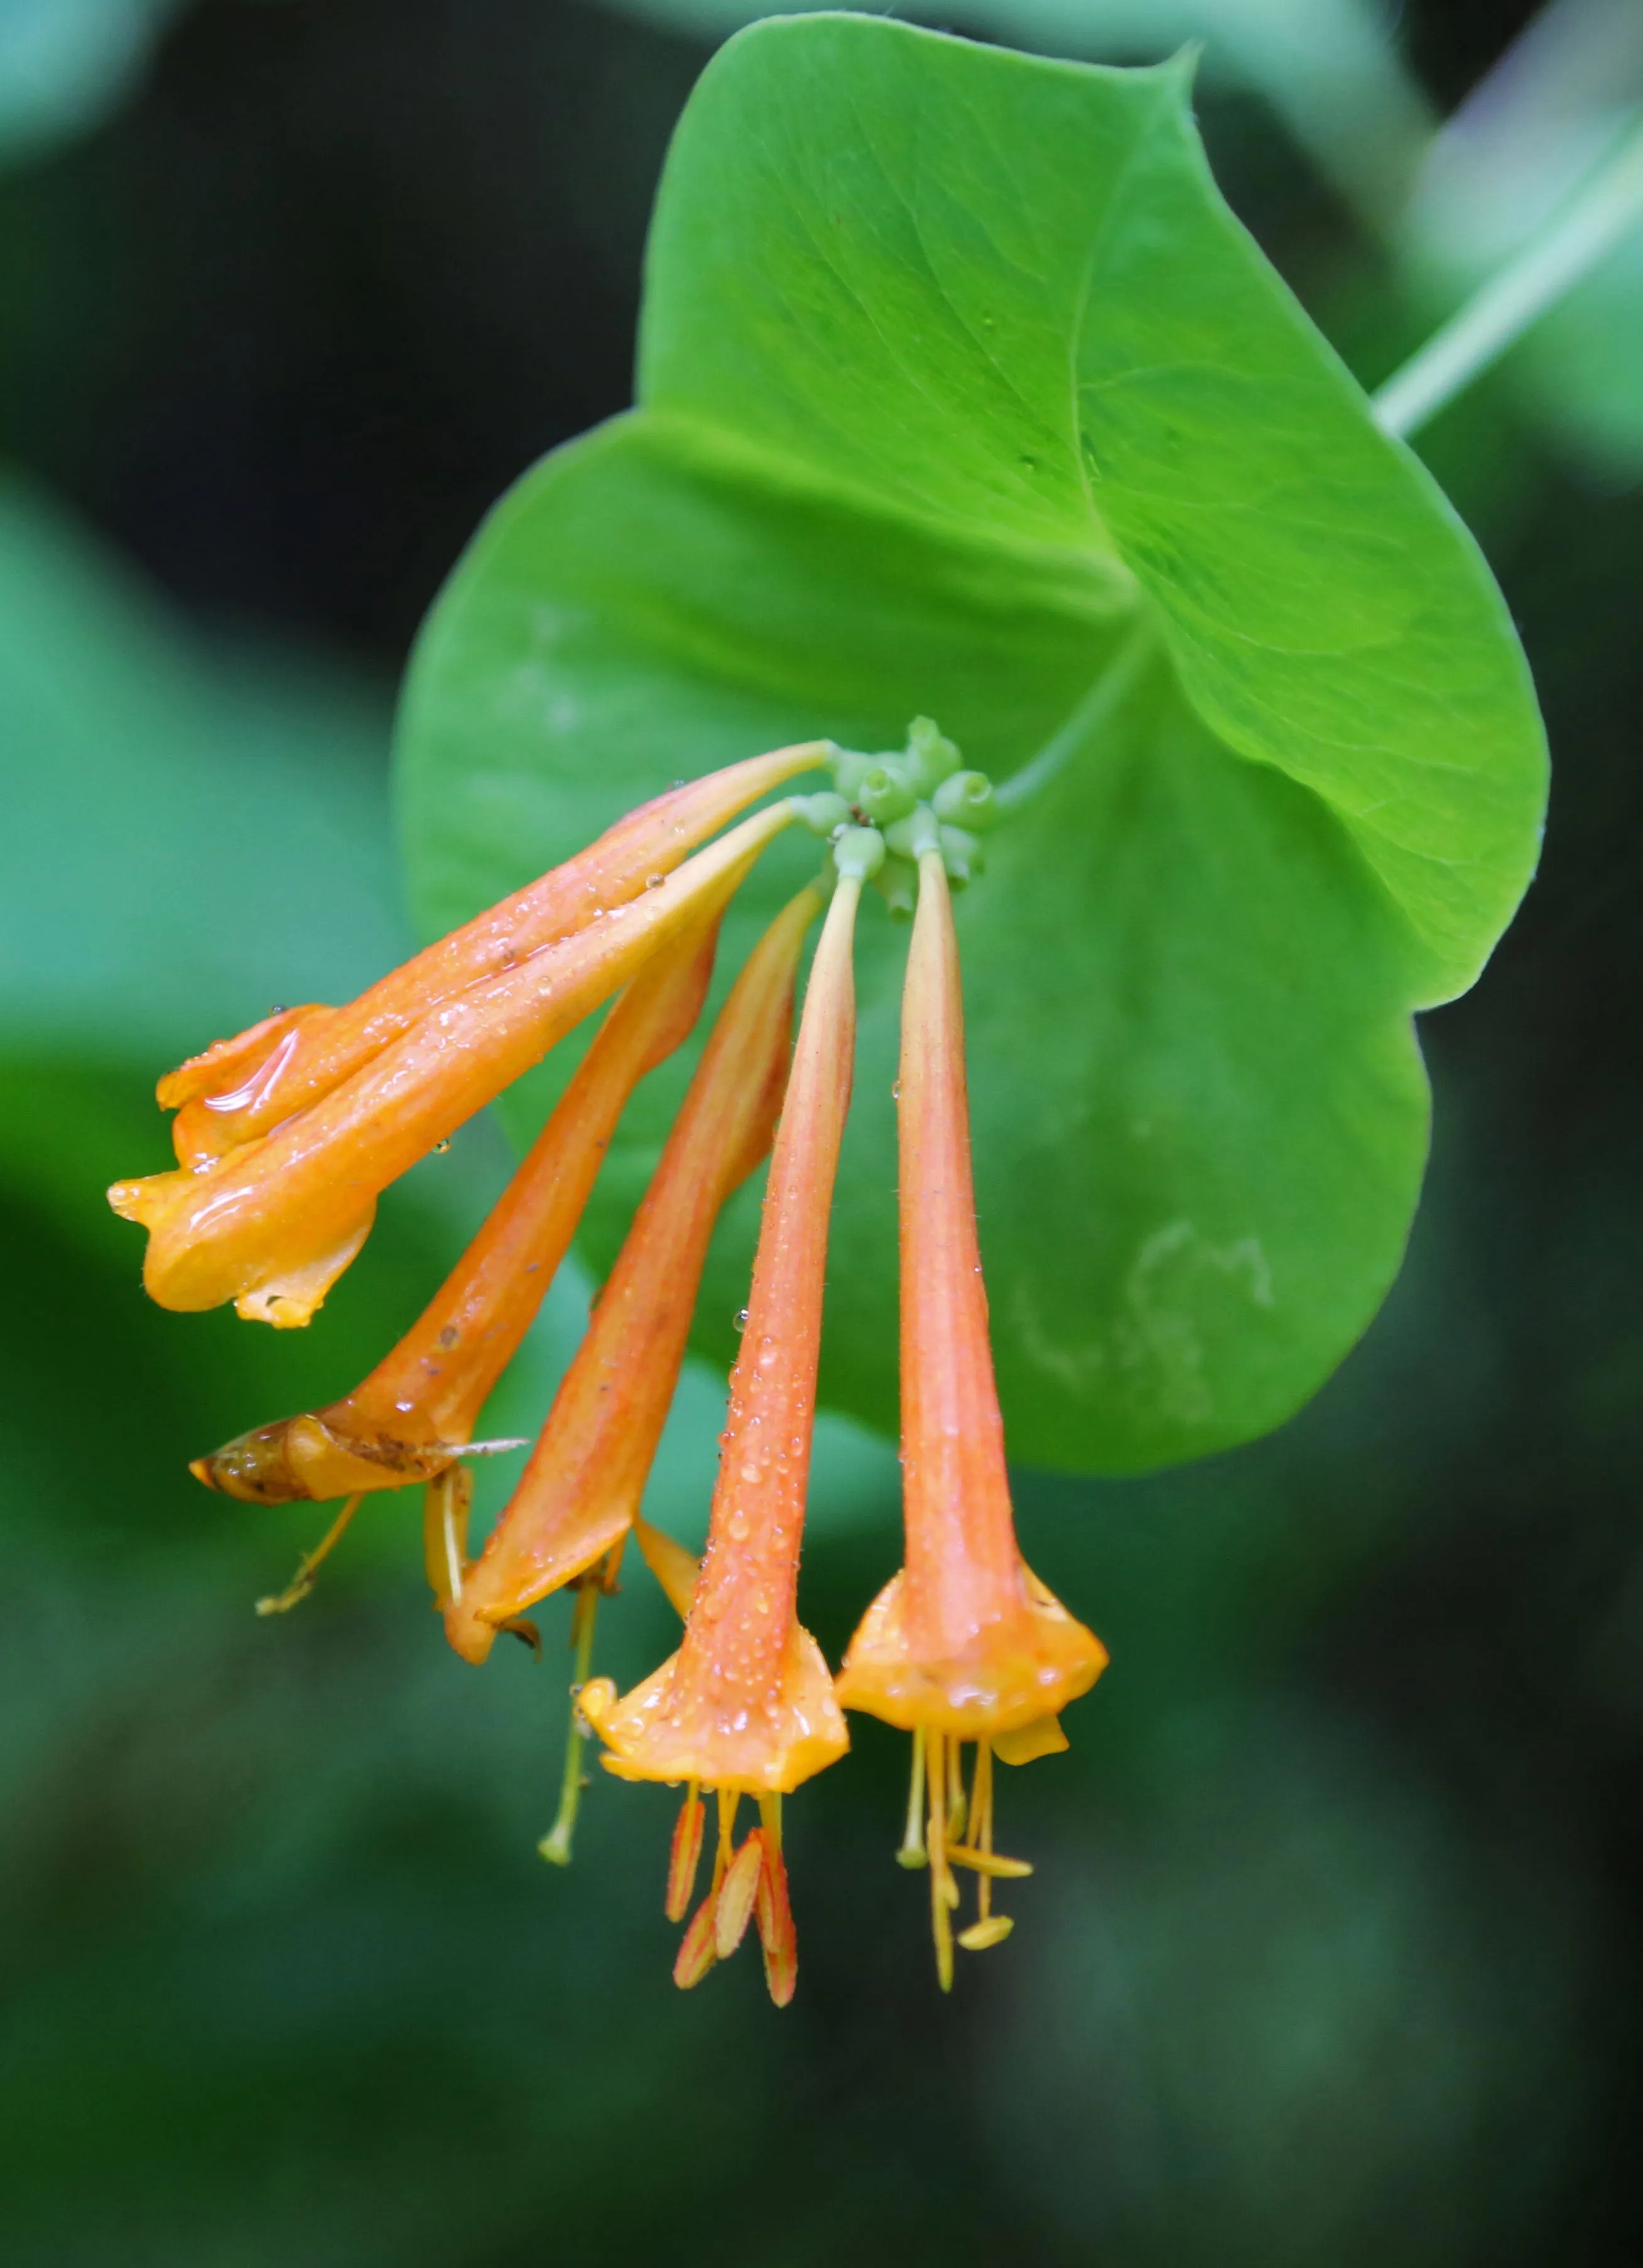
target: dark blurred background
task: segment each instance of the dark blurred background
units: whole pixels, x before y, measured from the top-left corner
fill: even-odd
[[[145,1305],[137,1234],[106,1213],[102,1184],[166,1162],[154,1074],[278,999],[346,997],[406,947],[387,775],[393,684],[421,615],[487,504],[537,453],[627,403],[645,221],[669,129],[734,0],[659,0],[637,15],[538,0],[0,0],[0,2257],[52,2268],[520,2268],[543,2261],[1274,2268],[1643,2263],[1638,2154],[1643,1882],[1643,1197],[1639,1176],[1643,845],[1643,244],[1632,242],[1422,442],[1492,557],[1537,674],[1558,768],[1544,873],[1477,993],[1427,1020],[1437,1152],[1406,1274],[1366,1343],[1309,1411],[1265,1445],[1180,1474],[1116,1484],[1020,1476],[1028,1557],[1110,1644],[1115,1667],[1072,1719],[1072,1753],[1006,1781],[1002,1834],[1037,1862],[1011,1943],[936,1994],[918,1885],[894,1867],[905,1744],[858,1719],[854,1757],[790,1807],[802,1984],[777,2018],[748,1956],[680,1997],[659,1905],[669,1799],[597,1778],[569,1874],[542,1865],[566,1707],[564,1602],[542,1611],[549,1658],[468,1670],[428,1616],[409,1501],[374,1500],[300,1612],[255,1619],[321,1522],[206,1497],[185,1460],[247,1425],[347,1389],[416,1310],[507,1169],[488,1123],[410,1175],[313,1331],[283,1336]],[[955,29],[1116,61],[1205,39],[1200,117],[1226,194],[1366,383],[1377,382],[1536,221],[1643,99],[1643,16],[1633,0],[1411,0],[1394,31],[1371,0],[981,0]],[[806,1565],[806,1616],[832,1654],[899,1555],[890,1452],[834,1425]],[[719,1382],[693,1373],[668,1435],[652,1508],[688,1541],[704,1528]],[[490,1430],[530,1429],[585,1311],[575,1278],[561,1282]],[[625,1680],[667,1646],[667,1610],[637,1578],[605,1616],[601,1665]]]

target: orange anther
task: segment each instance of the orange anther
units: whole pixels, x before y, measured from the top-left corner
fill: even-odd
[[[675,1984],[681,1990],[689,1990],[699,1984],[718,1961],[715,1941],[715,1897],[711,1892],[696,1911],[681,1942],[673,1973]]]
[[[753,1830],[735,1854],[721,1884],[715,1904],[714,1945],[718,1960],[727,1959],[738,1948],[752,1917],[764,1861],[764,1844],[761,1830]]]
[[[697,1873],[704,1837],[704,1810],[697,1787],[692,1783],[676,1822],[671,1850],[665,1910],[669,1921],[681,1921],[688,1910]]]
[[[755,1906],[755,1917],[761,1941],[767,1986],[775,2006],[785,2007],[792,2001],[796,1987],[798,1967],[796,1932],[790,1902],[785,1861],[779,1850],[765,1837],[764,1862],[760,1873]]]

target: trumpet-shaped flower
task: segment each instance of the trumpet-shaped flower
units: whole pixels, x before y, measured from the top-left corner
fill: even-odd
[[[109,1194],[114,1210],[150,1229],[144,1282],[158,1304],[180,1310],[200,1310],[232,1299],[241,1316],[286,1327],[306,1324],[370,1232],[379,1192],[496,1096],[661,948],[721,909],[763,849],[794,814],[791,804],[779,803],[746,820],[640,895],[505,971],[432,1003],[419,1020],[310,1107],[199,1171],[181,1170],[114,1186]]]
[[[1101,1642],[1070,1616],[1026,1568],[1016,1541],[989,1336],[973,1197],[957,942],[941,850],[928,839],[918,848],[918,900],[905,981],[898,1101],[901,1222],[901,1346],[905,1565],[872,1605],[848,1650],[837,1688],[844,1706],[873,1713],[915,1735],[915,1793],[905,1856],[917,1863],[918,1783],[928,1789],[932,1911],[941,1983],[951,1983],[952,1864],[969,1865],[981,1877],[982,1917],[960,1941],[976,1948],[998,1940],[1009,1926],[990,1908],[995,1878],[1027,1869],[992,1852],[992,1756],[1019,1762],[1065,1743],[1054,1722],[1059,1710],[1094,1684],[1108,1660]],[[976,1746],[975,1784],[967,1800],[959,1770],[962,1742]],[[970,1839],[960,1840],[968,1811]]]
[[[686,1787],[670,1853],[665,1908],[683,1928],[674,1977],[689,1988],[756,1926],[772,1998],[792,1999],[798,1958],[783,1848],[783,1798],[848,1749],[844,1708],[870,1712],[913,1734],[913,1786],[903,1861],[929,1867],[939,1980],[951,1984],[954,1943],[978,1951],[1011,1930],[991,1904],[996,1882],[1032,1870],[994,1848],[994,1770],[1065,1747],[1058,1713],[1101,1675],[1105,1651],[1026,1568],[1014,1535],[974,1212],[957,944],[948,890],[976,876],[999,801],[928,719],[916,720],[902,756],[844,755],[822,742],[776,752],[672,792],[619,823],[589,850],[384,979],[349,1007],[283,1010],[163,1080],[181,1168],[112,1189],[115,1209],[150,1228],[144,1281],[160,1304],[191,1310],[232,1300],[245,1317],[303,1324],[368,1233],[378,1194],[614,993],[618,999],[498,1205],[416,1324],[351,1395],[234,1441],[193,1468],[207,1484],[249,1502],[345,1498],[331,1529],[269,1612],[296,1602],[368,1492],[423,1483],[424,1566],[452,1646],[475,1663],[546,1593],[575,1585],[576,1684],[559,1817],[539,1848],[558,1864],[569,1859],[586,1739],[598,1734],[611,1774]],[[904,990],[899,1101],[904,1566],[868,1609],[836,1684],[798,1614],[797,1580],[814,1425],[829,1216],[853,1071],[853,927],[869,878],[895,913],[916,913]],[[519,1482],[479,1558],[468,1558],[471,1469],[480,1415],[567,1248],[616,1123],[637,1080],[685,1037],[701,1010],[725,906],[767,843],[794,819],[831,843],[834,884],[788,1068],[797,961],[824,892],[803,890],[772,923],[729,992],[639,1210]],[[677,1380],[714,1222],[768,1149],[772,1158],[703,1561],[645,1523],[638,1508]],[[685,1621],[678,1650],[630,1693],[591,1674],[595,1612],[631,1535]],[[755,796],[824,758],[835,761],[833,790],[776,804],[695,848]],[[954,1937],[955,1868],[979,1877],[979,1916]],[[711,1797],[718,1812],[709,1891],[696,1904]],[[759,1822],[738,1842],[737,1811],[752,1797]]]
[[[638,1081],[682,1042],[696,1022],[711,974],[718,924],[712,918],[659,949],[626,986],[502,1197],[416,1323],[355,1390],[335,1403],[251,1431],[191,1467],[203,1483],[244,1501],[268,1503],[338,1498],[430,1480],[470,1444],[485,1402],[523,1339],[570,1245],[620,1114]]]
[[[827,743],[808,743],[770,752],[679,785],[625,815],[584,850],[416,955],[343,1008],[312,1005],[280,1012],[232,1039],[219,1042],[160,1080],[156,1094],[162,1107],[178,1111],[173,1136],[180,1164],[191,1167],[217,1160],[328,1094],[424,1019],[431,1009],[573,935],[611,909],[630,902],[674,869],[689,852],[759,796],[826,760]]]
[[[773,1152],[740,1352],[733,1371],[706,1550],[681,1647],[652,1676],[620,1700],[608,1679],[585,1688],[581,1706],[606,1745],[605,1766],[621,1778],[689,1784],[670,1874],[669,1911],[683,1912],[695,1868],[682,1854],[700,1848],[699,1791],[716,1790],[722,1808],[719,1852],[711,1892],[686,1933],[674,1977],[690,1985],[737,1943],[750,1913],[760,1918],[772,1995],[786,1998],[796,1973],[776,1799],[836,1759],[849,1742],[825,1661],[796,1614],[797,1577],[812,1438],[830,1202],[851,1088],[854,1042],[853,929],[863,880],[873,866],[846,834],[834,850],[840,874],[814,962]],[[762,1800],[762,1826],[739,1853],[730,1850],[735,1804],[744,1793]]]
[[[636,1516],[679,1374],[710,1237],[722,1205],[769,1150],[787,1069],[796,968],[804,936],[822,900],[807,888],[778,916],[750,957],[720,1012],[655,1173],[523,1475],[480,1557],[468,1570],[446,1610],[446,1635],[468,1660],[483,1660],[498,1627],[507,1627],[537,1599],[578,1578],[625,1539]]]

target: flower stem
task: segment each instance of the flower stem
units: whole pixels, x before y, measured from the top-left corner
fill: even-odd
[[[319,1568],[346,1531],[364,1499],[361,1493],[350,1498],[318,1546],[311,1552],[302,1556],[296,1577],[283,1592],[261,1598],[255,1602],[255,1611],[261,1617],[287,1612],[307,1597],[313,1589]]]
[[[574,1680],[571,1688],[571,1709],[558,1813],[551,1829],[538,1845],[539,1854],[551,1864],[566,1867],[571,1861],[573,1836],[584,1780],[583,1764],[586,1734],[578,1705],[578,1697],[589,1676],[599,1601],[602,1587],[597,1574],[578,1585],[571,1634],[576,1651]]]
[[[1020,770],[996,788],[994,801],[1001,815],[1013,815],[1034,799],[1058,774],[1099,725],[1106,722],[1131,689],[1153,650],[1153,636],[1147,622],[1138,621],[1057,732]]]
[[[1643,219],[1643,127],[1630,132],[1568,202],[1379,389],[1372,400],[1376,422],[1387,433],[1404,438],[1422,428],[1574,287],[1632,225]]]

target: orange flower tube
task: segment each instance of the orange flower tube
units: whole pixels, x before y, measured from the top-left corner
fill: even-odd
[[[570,1244],[620,1115],[638,1080],[681,1044],[695,1024],[711,977],[718,932],[717,918],[655,954],[620,995],[559,1101],[496,1207],[416,1325],[357,1388],[333,1404],[248,1432],[190,1468],[203,1483],[242,1501],[269,1503],[331,1498],[430,1479],[471,1440],[484,1404],[529,1328]]]
[[[280,1012],[232,1039],[221,1041],[161,1079],[156,1094],[162,1107],[179,1110],[173,1135],[180,1164],[192,1167],[224,1155],[329,1094],[423,1019],[432,1007],[474,985],[503,976],[526,958],[576,933],[604,912],[630,902],[676,867],[689,852],[759,796],[826,761],[830,744],[815,741],[776,750],[675,787],[624,816],[588,848],[394,969],[345,1008],[309,1005]]]
[[[151,1230],[144,1282],[160,1306],[191,1312],[233,1300],[240,1315],[288,1328],[306,1323],[368,1235],[379,1192],[508,1086],[681,931],[721,909],[763,849],[794,814],[785,802],[753,815],[635,901],[488,982],[473,985],[435,1008],[330,1095],[205,1171],[171,1173],[115,1185],[108,1194],[115,1211]]]
[[[471,1661],[484,1660],[497,1633],[542,1597],[582,1574],[625,1537],[636,1517],[679,1374],[711,1232],[722,1205],[768,1151],[787,1070],[796,969],[804,936],[822,900],[807,888],[777,916],[743,968],[718,1018],[643,1202],[526,1469],[487,1544],[445,1609],[451,1645]]]
[[[928,843],[920,851],[918,901],[904,987],[899,1086],[902,1425],[906,1565],[873,1602],[850,1646],[837,1686],[840,1701],[916,1734],[915,1774],[929,1785],[933,1912],[942,1984],[951,1981],[951,1862],[972,1865],[983,1881],[982,1920],[960,1942],[991,1944],[1009,1927],[989,1907],[993,1877],[1028,1870],[991,1852],[991,1756],[1019,1762],[1065,1744],[1053,1721],[1060,1709],[1094,1684],[1108,1660],[1103,1646],[1028,1573],[1016,1544],[973,1200],[958,947],[940,850]],[[967,1808],[959,1775],[960,1743],[977,1743],[976,1784]],[[973,1842],[949,1847],[968,1807]],[[918,1855],[911,1827],[907,1855]]]
[[[797,1961],[781,1849],[778,1798],[844,1754],[849,1740],[821,1650],[796,1617],[796,1586],[812,1439],[831,1197],[851,1084],[854,1041],[853,929],[863,880],[872,870],[846,836],[834,847],[839,876],[814,962],[770,1166],[741,1350],[730,1380],[729,1411],[704,1554],[681,1647],[652,1677],[619,1700],[609,1680],[594,1680],[583,1691],[581,1708],[606,1745],[605,1767],[621,1778],[689,1783],[669,1879],[669,1913],[683,1914],[700,1840],[699,1790],[718,1791],[721,1828],[711,1888],[682,1940],[674,1979],[689,1987],[735,1948],[751,1916],[759,1918],[769,1985],[778,2004],[792,1996]],[[763,1821],[739,1852],[731,1848],[734,1811],[743,1793],[760,1799]],[[880,837],[865,836],[882,858]]]

